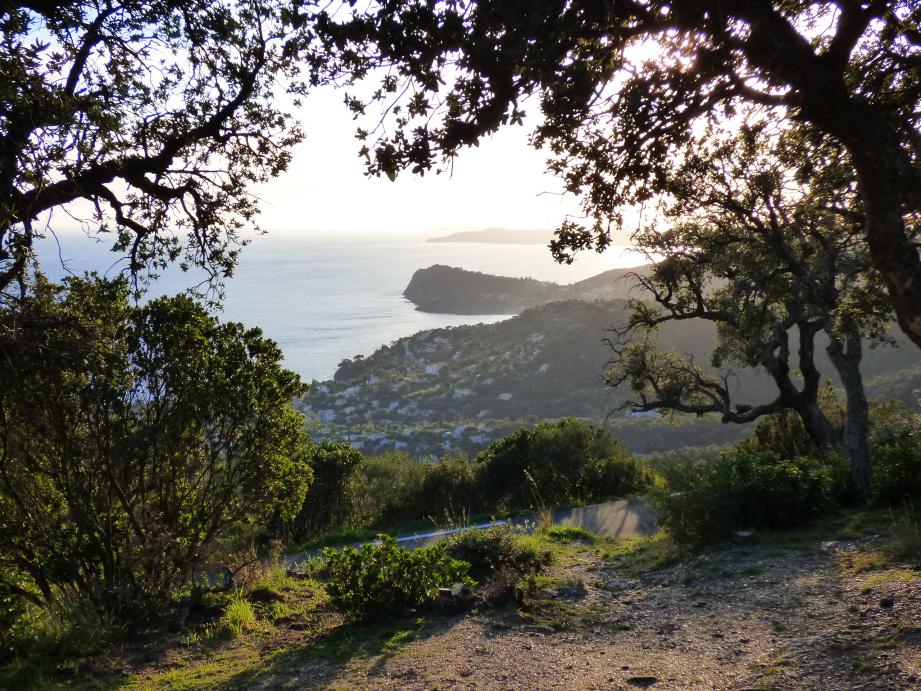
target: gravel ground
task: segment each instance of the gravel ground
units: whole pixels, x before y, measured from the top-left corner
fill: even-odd
[[[303,668],[284,684],[355,688],[418,689],[921,689],[921,582],[917,571],[899,566],[856,573],[853,560],[874,547],[871,541],[828,543],[808,552],[756,546],[735,548],[658,571],[638,579],[623,578],[613,566],[588,551],[556,572],[571,584],[539,593],[537,602],[521,614],[508,610],[483,609],[466,615],[429,621],[412,641],[395,654],[350,661],[342,665]],[[280,681],[265,679],[267,687]]]

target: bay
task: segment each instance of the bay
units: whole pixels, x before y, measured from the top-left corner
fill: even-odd
[[[419,312],[402,294],[414,271],[438,263],[486,273],[572,283],[612,269],[642,264],[642,257],[625,246],[613,246],[605,254],[582,253],[571,266],[556,264],[545,246],[471,243],[427,243],[422,235],[335,235],[305,232],[301,235],[285,234],[257,236],[243,251],[235,275],[227,280],[221,318],[257,327],[278,343],[285,355],[285,365],[309,381],[330,379],[342,358],[371,354],[376,348],[421,330],[507,319],[510,315],[450,315]],[[39,241],[37,249],[43,270],[53,279],[90,270],[112,276],[125,267],[105,242],[97,242],[79,233],[60,233],[57,238]],[[151,295],[178,293],[200,282],[201,276],[170,269],[153,285]]]

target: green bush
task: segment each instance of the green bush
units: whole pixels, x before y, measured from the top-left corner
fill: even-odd
[[[412,459],[404,452],[392,452],[374,457],[366,457],[353,477],[350,490],[352,494],[354,503],[353,526],[374,526],[391,525],[416,518],[411,508],[417,499],[425,472],[424,464]]]
[[[520,509],[533,505],[535,489],[543,503],[550,504],[600,500],[643,490],[648,486],[650,479],[648,471],[606,431],[573,418],[567,418],[554,423],[538,423],[533,430],[523,429],[496,442],[478,456],[477,460],[482,466],[481,474],[483,493],[496,506],[503,505],[509,509]],[[526,480],[526,472],[533,480],[533,484]]]
[[[297,541],[316,537],[329,530],[342,527],[350,521],[354,512],[354,494],[351,490],[353,478],[363,460],[362,454],[348,444],[323,441],[310,452],[309,463],[313,473],[313,484],[310,486],[301,509],[291,526],[291,534]]]
[[[705,466],[690,464],[677,465],[661,469],[668,485],[656,498],[662,524],[680,541],[695,543],[713,542],[726,538],[735,530],[741,529],[790,527],[802,524],[829,509],[840,495],[840,480],[847,471],[840,468],[842,461],[833,457],[823,461],[802,457],[785,460],[770,452],[755,452],[736,449],[725,454],[715,463]]]
[[[898,505],[911,500],[921,498],[921,414],[912,414],[902,406],[890,405],[874,411],[875,424],[871,437],[871,447],[874,466],[873,475],[873,492],[876,502],[885,505]]]
[[[503,525],[480,529],[472,529],[454,535],[446,543],[447,552],[452,557],[470,563],[473,576],[479,578],[487,576],[503,568],[511,568],[520,572],[539,569],[549,561],[549,555],[536,549],[530,541],[522,540],[520,535],[513,526]]]
[[[789,458],[818,455],[820,451],[815,442],[811,439],[799,414],[791,410],[784,410],[777,413],[760,418],[750,435],[734,446],[744,451],[756,453],[765,452],[773,452],[784,458]]]
[[[28,592],[49,609],[73,591],[94,609],[130,616],[138,610],[161,611],[203,565],[236,548],[272,520],[289,521],[299,509],[312,475],[306,458],[310,443],[291,401],[304,391],[298,376],[281,368],[282,352],[258,330],[221,321],[189,296],[162,297],[136,305],[127,281],[90,277],[53,285],[38,278],[26,297],[0,305],[0,407],[4,411],[0,444],[4,480],[0,488],[0,592]]]
[[[484,502],[481,490],[479,473],[480,467],[465,456],[452,454],[444,457],[438,462],[425,463],[425,472],[416,502],[415,511],[418,518],[451,518],[470,515],[488,509]]]
[[[381,534],[379,544],[369,544],[358,549],[350,547],[326,550],[328,582],[326,587],[333,604],[339,608],[360,618],[369,618],[400,611],[434,602],[438,596],[438,588],[461,582],[472,587],[475,583],[468,576],[470,564],[453,558],[448,553],[444,543],[412,551],[398,546],[394,538]]]

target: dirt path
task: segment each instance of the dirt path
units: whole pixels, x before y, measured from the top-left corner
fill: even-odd
[[[488,610],[455,618],[439,618],[425,625],[400,652],[350,660],[339,666],[294,670],[286,681],[298,687],[298,680],[338,688],[439,689],[921,689],[921,574],[908,568],[892,568],[857,574],[847,564],[865,549],[864,543],[837,543],[809,553],[775,548],[736,548],[659,571],[638,579],[623,578],[614,567],[588,551],[577,563],[565,565],[566,577],[584,587],[559,588],[536,606],[531,621],[509,611]],[[264,679],[268,688],[279,681]]]

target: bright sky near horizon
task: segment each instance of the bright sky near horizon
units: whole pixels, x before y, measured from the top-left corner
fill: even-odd
[[[356,124],[342,101],[343,91],[328,89],[312,93],[305,101],[299,116],[308,138],[296,148],[290,170],[255,191],[262,201],[261,226],[269,231],[283,234],[314,231],[387,232],[432,232],[495,227],[518,228],[556,228],[567,214],[579,214],[577,199],[562,195],[560,182],[545,171],[545,154],[531,148],[527,141],[531,126],[505,128],[478,147],[466,150],[455,160],[453,174],[427,174],[423,177],[404,171],[394,183],[385,178],[366,178],[355,135]]]

